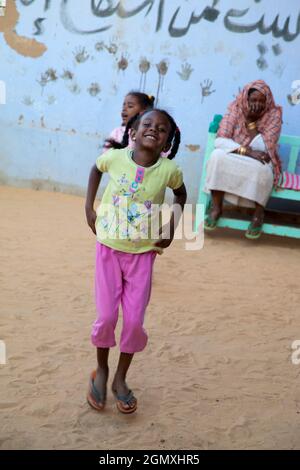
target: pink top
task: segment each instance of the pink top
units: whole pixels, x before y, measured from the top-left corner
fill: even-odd
[[[120,143],[122,142],[126,127],[125,126],[121,126],[116,128],[110,133],[109,138],[110,139],[115,140],[115,141]],[[128,147],[132,149],[134,147],[134,143],[129,135],[129,142]],[[105,143],[104,148],[105,153],[110,147],[108,143]]]

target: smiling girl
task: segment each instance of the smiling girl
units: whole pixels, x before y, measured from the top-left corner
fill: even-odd
[[[145,313],[150,297],[153,265],[157,253],[160,253],[171,244],[180,215],[186,201],[186,192],[181,171],[172,160],[178,151],[180,140],[180,132],[174,120],[167,112],[155,109],[138,116],[132,131],[132,137],[135,143],[134,150],[128,148],[109,151],[98,158],[90,173],[86,202],[86,216],[88,225],[97,236],[96,257],[95,294],[98,315],[92,330],[92,343],[97,349],[98,368],[91,374],[87,399],[90,405],[98,411],[102,411],[106,401],[106,388],[108,377],[108,361],[109,349],[116,345],[114,333],[118,318],[118,310],[121,302],[123,311],[123,324],[120,343],[120,354],[118,366],[112,382],[112,389],[119,411],[126,413],[133,413],[137,407],[137,400],[126,384],[126,375],[134,354],[144,349],[147,343],[147,335],[143,325]],[[153,207],[163,204],[166,187],[172,188],[174,195],[174,204],[180,211],[173,210],[169,223],[160,229],[161,236],[157,239],[150,237],[154,214]],[[108,172],[110,179],[97,214],[94,209],[95,197],[103,172]],[[170,150],[168,158],[162,158],[159,154]]]

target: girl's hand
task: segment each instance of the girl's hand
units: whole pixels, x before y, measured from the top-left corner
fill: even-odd
[[[172,242],[174,237],[174,233],[172,229],[170,224],[167,224],[163,226],[160,231],[160,237],[158,241],[153,245],[155,246],[164,249],[170,246]]]
[[[92,208],[86,207],[85,209],[87,222],[89,226],[95,235],[96,235],[96,231],[95,224],[97,216],[97,215],[94,209]]]
[[[94,209],[94,203],[97,192],[102,176],[102,172],[98,169],[96,165],[93,165],[92,170],[91,168],[89,179],[86,199],[85,208],[87,222],[94,234],[96,235],[95,223],[96,221],[97,215]]]

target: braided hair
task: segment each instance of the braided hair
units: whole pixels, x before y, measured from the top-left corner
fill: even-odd
[[[152,109],[153,109],[155,100],[155,97],[151,95],[146,95],[148,94],[143,93],[133,90],[128,93],[127,96],[134,96],[138,101],[140,105],[143,110]]]
[[[167,142],[171,147],[170,151],[168,155],[168,159],[172,160],[171,159],[175,158],[179,148],[181,140],[181,132],[172,116],[166,111],[164,110],[158,109],[154,109],[157,111],[166,116],[171,126],[171,129]]]
[[[153,111],[156,111],[166,116],[171,126],[171,130],[168,137],[167,141],[167,145],[170,145],[171,147],[167,158],[171,160],[171,159],[175,158],[179,148],[181,140],[181,133],[175,121],[169,113],[164,110],[154,108]],[[136,115],[129,120],[126,127],[123,138],[121,143],[113,141],[110,141],[110,145],[115,149],[122,149],[128,146],[130,133],[131,129],[137,130],[139,126],[141,119],[148,113],[153,110],[146,110],[144,113]]]

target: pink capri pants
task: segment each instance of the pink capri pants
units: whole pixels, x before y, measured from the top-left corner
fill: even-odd
[[[147,343],[148,337],[143,326],[146,307],[150,299],[153,266],[156,255],[155,250],[140,254],[134,254],[117,251],[97,242],[96,249],[95,294],[96,307],[98,315],[93,325],[91,337],[93,345],[99,348],[109,348],[116,345],[115,336],[115,329],[117,324],[119,307],[121,302],[123,313],[123,323],[120,342],[120,351],[132,354],[143,350]]]

